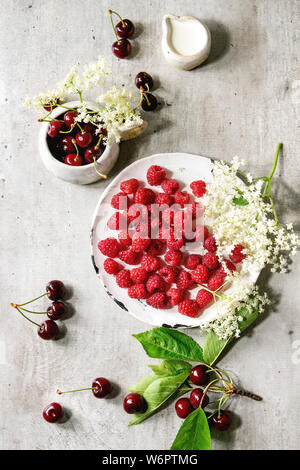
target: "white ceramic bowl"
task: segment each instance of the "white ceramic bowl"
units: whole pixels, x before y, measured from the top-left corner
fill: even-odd
[[[48,146],[47,140],[48,122],[42,122],[39,137],[39,147],[40,155],[45,166],[45,167],[57,177],[71,183],[82,184],[88,184],[93,183],[101,179],[101,176],[96,173],[93,163],[81,166],[72,166],[62,163],[53,156]],[[107,175],[113,167],[118,158],[119,152],[119,144],[115,144],[111,146],[107,145],[105,150],[96,162],[98,171],[103,174]],[[55,118],[62,114],[66,109],[58,107],[52,111],[51,116]],[[73,101],[72,102],[64,103],[64,105],[72,108],[80,106],[80,101]],[[87,103],[88,107],[93,110],[96,107],[91,103]]]

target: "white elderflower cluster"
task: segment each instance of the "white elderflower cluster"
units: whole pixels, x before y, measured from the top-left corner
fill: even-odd
[[[240,327],[240,323],[245,320],[243,316],[245,308],[247,316],[251,316],[251,314],[255,313],[259,314],[263,312],[266,305],[270,304],[270,301],[265,293],[263,295],[259,294],[257,286],[251,285],[247,286],[240,284],[235,291],[227,295],[222,295],[216,303],[217,313],[218,314],[217,318],[208,324],[205,328],[206,331],[214,331],[221,340],[226,340],[235,337],[239,337],[241,332]]]
[[[249,184],[244,184],[237,174],[242,163],[236,156],[230,165],[222,161],[215,162],[213,173],[214,177],[212,183],[207,187],[207,191],[204,197],[205,213],[206,219],[211,226],[218,245],[217,253],[221,259],[228,256],[236,244],[240,244],[245,247],[244,253],[247,255],[242,264],[241,271],[246,273],[253,265],[260,269],[268,264],[272,265],[272,271],[286,272],[288,259],[287,255],[294,256],[300,244],[299,238],[295,233],[291,224],[284,227],[274,218],[272,204],[262,197],[262,188],[265,182],[261,179],[253,179],[250,175],[246,175]]]

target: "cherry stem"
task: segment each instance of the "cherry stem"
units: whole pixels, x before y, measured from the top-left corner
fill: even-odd
[[[76,123],[73,123],[70,128],[69,130],[65,131],[59,131],[59,133],[63,134],[67,134],[73,131],[73,130],[76,125]]]
[[[46,314],[49,312],[37,312],[26,309],[24,307],[20,307],[18,306],[19,309],[28,313],[35,314]]]
[[[18,312],[27,320],[38,327],[41,328],[41,325],[28,318],[18,307],[17,305],[16,307],[15,307]]]
[[[103,138],[103,134],[100,134],[99,139],[95,147],[96,150],[98,150],[100,146],[102,138]]]
[[[111,22],[113,29],[115,35],[117,40],[117,43],[120,44],[120,40],[116,32],[115,26],[112,18],[113,11],[112,10],[108,10],[108,14],[109,12]]]
[[[112,10],[108,10],[108,11],[110,15],[114,14],[117,15],[122,23],[122,26],[125,27],[125,24],[123,19],[116,11]]]
[[[141,105],[143,100],[143,95],[141,92],[141,95],[140,100],[138,104],[133,110],[134,113]]]
[[[75,139],[72,139],[72,143],[74,146],[76,150],[76,156],[80,155],[79,154],[79,150]]]
[[[96,157],[94,157],[94,168],[97,174],[103,178],[103,179],[107,179],[107,175],[100,173],[97,168],[97,164],[96,161],[97,163]]]
[[[143,97],[146,99],[148,105],[150,106],[150,102],[147,96],[147,92],[144,91],[142,87],[140,89],[142,96]]]
[[[247,397],[252,399],[256,401],[261,401],[264,399],[261,397],[260,396],[248,391],[235,388],[233,390],[233,393],[238,395]]]
[[[37,297],[30,301],[20,304],[11,303],[11,306],[15,308],[17,307],[21,307],[29,304],[34,302],[39,299],[49,294],[49,292],[45,292],[45,293]]]
[[[100,388],[97,386],[95,387],[91,387],[78,389],[67,391],[62,391],[58,389],[57,388],[56,393],[60,395],[63,394],[77,392],[82,391],[93,390],[97,390]]]

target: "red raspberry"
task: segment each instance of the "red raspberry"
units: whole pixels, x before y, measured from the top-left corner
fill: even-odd
[[[139,187],[135,193],[134,198],[134,202],[137,204],[141,204],[145,205],[152,204],[155,200],[156,194],[149,188],[147,188]]]
[[[141,266],[148,272],[153,271],[157,271],[160,267],[161,263],[160,259],[154,256],[148,255],[144,255],[141,260]]]
[[[126,217],[125,219],[124,215],[119,212],[115,212],[109,219],[107,223],[107,226],[112,230],[117,230],[122,229],[120,230],[125,230],[127,226]]]
[[[130,247],[128,248],[119,252],[119,257],[121,260],[127,264],[132,265],[136,265],[139,259],[139,254],[135,252]]]
[[[236,271],[236,269],[235,265],[228,260],[226,258],[225,263],[226,265],[228,270],[232,273],[232,272]],[[227,275],[227,274],[224,269],[222,265],[220,268],[216,270],[215,274],[225,278]]]
[[[125,269],[122,269],[116,276],[116,281],[118,286],[122,288],[127,288],[131,286],[132,285],[132,281],[130,275],[130,271]]]
[[[150,227],[149,226],[148,222],[141,222],[135,227],[136,232],[140,238],[149,238]]]
[[[200,256],[196,254],[190,254],[192,255],[188,255],[184,263],[184,265],[187,269],[192,270],[196,269],[196,268],[201,262],[201,256]]]
[[[229,257],[232,262],[236,264],[241,262],[242,260],[246,258],[246,254],[242,253],[243,250],[245,250],[245,247],[239,244],[236,244]]]
[[[196,269],[191,272],[191,276],[194,281],[199,284],[205,283],[207,280],[209,276],[209,271],[207,267],[201,264],[199,265],[198,265]]]
[[[213,235],[212,235],[205,239],[205,240],[203,244],[204,248],[208,251],[212,253],[215,253],[217,251],[217,247],[215,239]]]
[[[199,310],[199,306],[196,300],[187,299],[179,303],[178,310],[181,314],[191,317],[196,317],[198,314]]]
[[[171,266],[178,266],[181,264],[182,258],[182,252],[180,251],[171,250],[167,252],[164,258],[167,264],[168,264]]]
[[[153,256],[157,256],[162,254],[164,252],[165,248],[165,243],[161,240],[151,240],[150,246],[146,249],[146,252],[151,255]]]
[[[206,190],[206,184],[204,181],[200,180],[196,181],[195,181],[190,184],[190,187],[192,191],[194,196],[198,197],[202,197],[205,194]]]
[[[184,292],[183,290],[175,288],[170,288],[166,293],[167,296],[170,303],[170,304],[174,306],[179,304],[184,298],[185,293]]]
[[[111,258],[107,258],[104,262],[104,266],[103,264],[105,270],[108,274],[112,274],[114,275],[118,273],[120,271],[121,267],[115,260]]]
[[[190,289],[194,286],[194,281],[192,278],[190,273],[184,270],[182,270],[178,275],[176,284],[177,288],[185,290]]]
[[[186,192],[182,192],[179,190],[177,190],[174,195],[175,203],[179,204],[182,207],[184,207],[184,205],[189,203],[190,201],[190,195]]]
[[[130,298],[137,299],[143,299],[147,298],[148,295],[146,291],[145,286],[144,284],[136,284],[128,288],[128,295]]]
[[[176,180],[167,178],[162,181],[161,186],[163,190],[166,194],[174,194],[179,188],[179,184]]]
[[[139,183],[137,179],[133,178],[122,182],[120,186],[121,191],[126,194],[132,194],[137,190]]]
[[[129,206],[130,204],[130,200],[126,194],[122,192],[119,192],[112,197],[111,202],[111,206],[116,209],[126,210]]]
[[[183,238],[178,238],[180,239],[173,238],[175,237],[171,235],[171,238],[167,240],[167,247],[171,250],[178,250],[183,246],[184,242]]]
[[[166,171],[161,167],[157,165],[153,165],[148,169],[147,174],[147,181],[149,185],[153,185],[155,186],[160,185],[161,182],[165,179],[166,175]]]
[[[136,252],[142,252],[150,245],[151,241],[151,239],[149,238],[144,238],[137,233],[135,234],[134,234],[132,242],[131,249]]]
[[[173,209],[169,208],[165,208],[165,209],[162,214],[162,218],[166,225],[168,226],[174,222],[174,217],[175,211]]]
[[[115,238],[110,237],[103,240],[98,243],[98,247],[102,254],[109,257],[114,258],[118,255],[119,252],[121,247],[120,245]]]
[[[156,195],[155,202],[156,204],[160,206],[165,204],[166,205],[170,206],[172,205],[174,201],[172,196],[164,193],[159,193]]]
[[[191,202],[188,207],[185,208],[185,212],[186,210],[192,217],[192,219],[195,219],[200,217],[203,216],[204,212],[204,209],[202,205],[198,202]]]
[[[171,266],[163,266],[158,272],[158,273],[166,282],[170,284],[176,281],[176,279],[178,275],[178,268]]]
[[[213,295],[209,292],[204,289],[200,289],[197,294],[196,299],[197,302],[201,310],[202,309],[203,309],[212,302],[213,299]]]
[[[126,246],[127,247],[131,245],[132,243],[132,239],[130,233],[127,231],[121,231],[120,233],[119,231],[118,237],[119,241],[122,246]]]
[[[161,292],[158,292],[153,294],[147,299],[146,303],[154,308],[160,309],[164,309],[166,306],[166,298],[165,294]]]
[[[219,266],[219,260],[217,256],[213,253],[207,253],[202,257],[202,261],[203,265],[212,270],[215,269]]]
[[[132,281],[136,284],[140,284],[145,283],[148,277],[148,273],[147,272],[144,268],[138,267],[137,268],[133,268],[131,271],[131,277]]]
[[[161,292],[166,290],[166,284],[164,280],[157,274],[153,274],[149,276],[149,277],[146,284],[147,291],[151,294],[155,293],[156,292]]]
[[[212,291],[215,291],[220,288],[223,284],[223,278],[217,275],[212,275],[208,280],[207,284],[208,288]]]
[[[209,231],[207,227],[205,226],[197,226],[195,236],[195,240],[198,241],[202,242],[208,238],[209,236]]]

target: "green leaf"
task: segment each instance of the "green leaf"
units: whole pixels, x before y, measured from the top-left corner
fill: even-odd
[[[159,365],[149,365],[149,366],[156,375],[163,376],[175,375],[185,370],[189,371],[193,368],[192,367],[188,362],[181,360],[171,359],[170,359],[162,361]]]
[[[221,340],[214,332],[210,332],[206,335],[203,350],[204,361],[208,364],[212,365],[216,362],[218,358],[226,347],[236,338],[232,337],[226,340]],[[236,315],[244,317],[243,319],[239,324],[239,326],[242,333],[250,324],[254,322],[258,315],[258,311],[257,309],[249,311],[246,305],[236,312]]]
[[[241,196],[242,197],[236,198],[238,197],[234,197],[232,201],[233,203],[234,204],[238,206],[245,206],[249,204],[249,202]]]
[[[168,399],[172,397],[179,388],[185,381],[189,375],[189,370],[186,370],[175,375],[167,376],[159,376],[155,375],[151,376],[153,380],[151,382],[149,379],[149,384],[143,392],[140,391],[144,398],[147,404],[147,410],[143,413],[135,414],[129,424],[129,425],[133,425],[138,424],[143,421],[149,417],[159,409]],[[135,392],[141,389],[140,385],[139,387],[133,386],[130,390]],[[187,392],[183,391],[182,394]]]
[[[159,328],[156,328],[133,336],[141,343],[148,356],[155,358],[167,359],[169,358],[186,360],[194,362],[203,362],[203,352],[201,347],[190,337],[176,330],[163,327]]]
[[[198,408],[189,414],[180,428],[174,441],[172,445],[171,450],[210,450],[211,446],[211,440],[210,431],[206,416],[202,408]]]

